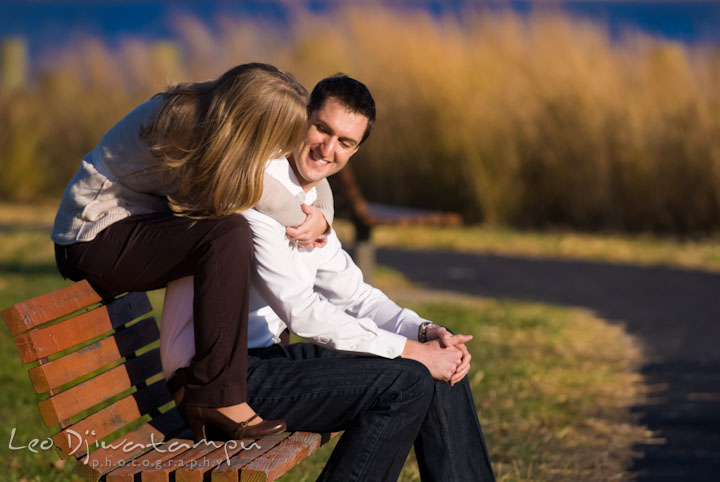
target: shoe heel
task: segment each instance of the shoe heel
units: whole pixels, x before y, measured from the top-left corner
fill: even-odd
[[[192,432],[193,438],[196,443],[202,440],[207,440],[206,432],[206,428],[201,412],[194,407],[188,409],[186,406],[184,411],[187,421],[190,426]]]
[[[193,436],[194,442],[199,442],[203,440],[207,440],[204,422],[196,420],[191,420],[190,425]]]

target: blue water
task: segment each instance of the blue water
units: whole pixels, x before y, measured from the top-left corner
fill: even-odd
[[[33,56],[48,50],[66,45],[83,36],[90,35],[99,37],[110,47],[117,45],[125,38],[130,37],[152,40],[171,39],[175,36],[174,19],[181,14],[190,14],[212,27],[222,17],[270,20],[280,24],[287,22],[291,14],[283,1],[223,1],[155,0],[149,1],[127,0],[84,1],[80,0],[66,2],[0,0],[0,38],[11,36],[22,36],[27,39]],[[508,8],[522,14],[549,8],[558,9],[576,18],[595,21],[607,26],[614,38],[620,39],[625,31],[638,31],[688,44],[707,44],[720,45],[720,1],[576,1],[556,3],[554,7],[531,1],[453,1],[391,0],[384,3],[394,9],[421,9],[436,15],[454,15],[461,18],[466,11],[482,9],[499,10]],[[322,12],[336,8],[338,2],[315,0],[299,2],[311,11]],[[369,5],[378,3],[365,1]]]

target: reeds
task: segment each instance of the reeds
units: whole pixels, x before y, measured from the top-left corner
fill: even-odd
[[[91,38],[73,50],[56,55],[58,59],[25,93],[0,96],[0,159],[2,163],[1,198],[24,199],[58,195],[85,153],[92,148],[104,131],[141,100],[164,87],[166,81],[213,78],[235,63],[260,60],[291,70],[309,89],[324,76],[341,70],[367,83],[379,106],[376,130],[351,163],[369,199],[420,207],[461,211],[467,220],[502,225],[695,234],[716,231],[720,220],[720,58],[718,50],[686,47],[637,35],[613,41],[603,27],[570,20],[556,13],[521,18],[507,13],[472,13],[462,18],[434,18],[419,12],[349,7],[320,15],[296,12],[287,28],[247,21],[223,21],[215,31],[191,17],[178,20],[179,46],[132,43],[113,53]]]

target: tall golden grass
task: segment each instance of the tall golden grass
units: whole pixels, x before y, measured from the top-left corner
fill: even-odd
[[[469,220],[499,225],[667,232],[690,235],[715,231],[720,223],[720,57],[718,49],[689,47],[637,35],[614,41],[602,26],[570,20],[557,13],[520,17],[505,13],[471,13],[462,18],[434,18],[424,13],[348,7],[324,14],[295,13],[288,29],[252,21],[224,21],[214,30],[190,16],[178,20],[179,46],[131,42],[113,53],[94,38],[79,43],[75,49],[57,53],[54,63],[25,91],[0,96],[0,197],[21,200],[57,195],[78,165],[80,157],[92,148],[104,131],[141,100],[164,88],[167,81],[210,79],[235,64],[259,59],[292,71],[309,88],[322,77],[341,70],[365,82],[375,95],[379,110],[376,130],[351,163],[369,199],[460,212]]]

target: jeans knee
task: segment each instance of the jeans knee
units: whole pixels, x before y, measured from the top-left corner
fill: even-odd
[[[397,360],[401,365],[402,376],[407,386],[403,394],[417,399],[419,403],[429,403],[433,395],[435,388],[434,380],[426,366],[421,363],[414,360],[404,359]]]

